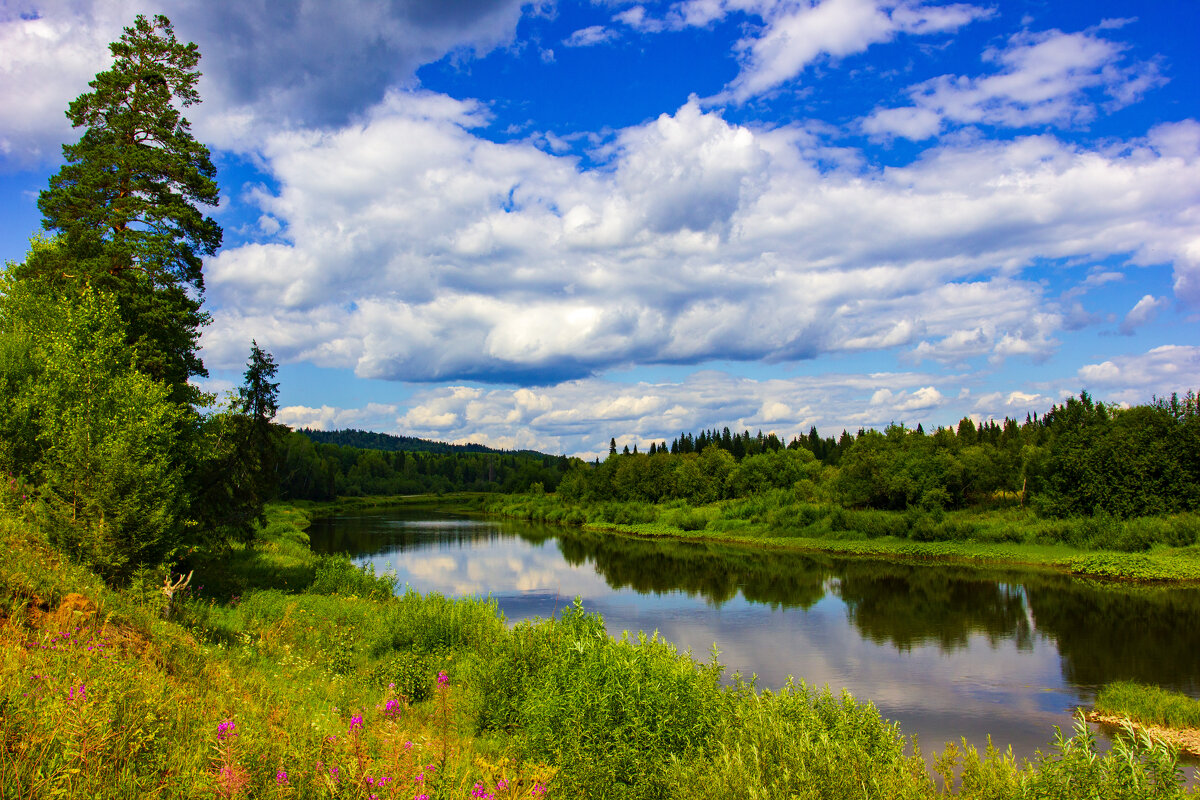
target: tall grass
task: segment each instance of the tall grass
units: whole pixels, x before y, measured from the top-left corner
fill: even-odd
[[[1119,681],[1105,685],[1098,694],[1095,704],[1096,710],[1102,713],[1126,717],[1137,722],[1170,727],[1200,729],[1200,701],[1179,693],[1157,687],[1126,681]]]

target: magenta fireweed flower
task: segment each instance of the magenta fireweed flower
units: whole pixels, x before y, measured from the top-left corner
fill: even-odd
[[[401,709],[398,701],[394,699],[389,699],[386,703],[383,710],[384,716],[393,718],[399,715]]]
[[[217,739],[223,741],[229,739],[238,735],[236,731],[236,724],[230,718],[220,722],[217,728]]]
[[[447,684],[449,680],[448,674],[444,671],[439,671],[437,678],[437,682],[439,686],[443,686]]]
[[[363,727],[363,717],[360,715],[355,715],[351,717],[349,731],[353,732]]]
[[[282,787],[289,785],[288,776],[286,771],[280,769],[275,776],[277,786]]]

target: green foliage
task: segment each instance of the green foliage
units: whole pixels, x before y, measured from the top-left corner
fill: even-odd
[[[846,798],[918,798],[934,796],[934,789],[920,755],[905,755],[905,740],[896,726],[883,720],[871,704],[861,704],[845,691],[840,697],[791,681],[778,692],[756,692],[741,683],[722,695],[716,712],[719,728],[714,737],[718,744],[710,757],[679,763],[674,782],[681,798],[740,797],[768,800],[781,797],[824,798],[831,800]]]
[[[553,651],[537,671],[529,674],[517,714],[517,744],[524,757],[547,760],[560,768],[556,789],[564,797],[594,796],[599,786],[606,797],[665,797],[670,787],[669,766],[673,760],[699,756],[715,726],[716,701],[719,696],[719,668],[698,670],[690,660],[679,658],[672,646],[655,638],[610,640],[599,617],[587,614],[577,602],[565,610],[554,628]]]
[[[426,654],[407,651],[399,651],[385,657],[376,664],[371,672],[372,680],[381,689],[391,688],[398,695],[413,703],[424,701],[432,696],[438,663],[436,659]]]
[[[222,541],[228,537],[243,541],[251,537],[254,521],[262,521],[265,503],[277,495],[279,453],[288,429],[271,423],[277,409],[278,384],[270,382],[276,372],[276,366],[270,354],[263,351],[253,341],[243,384],[231,398],[227,408],[209,415],[202,420],[198,440],[203,452],[198,461],[193,480],[196,501],[194,508],[200,528],[211,539]]]
[[[1040,504],[1043,511],[1051,516],[1104,515],[1122,518],[1173,513],[1200,508],[1200,464],[1191,449],[1200,439],[1200,416],[1183,408],[1174,412],[1164,403],[1121,410],[1093,402],[1086,392],[1051,410],[1044,421],[1053,438],[1046,469],[1045,490]]]
[[[373,567],[361,568],[354,565],[347,556],[342,555],[322,556],[316,564],[314,579],[308,590],[320,594],[339,594],[369,598],[382,599],[392,596],[395,586],[395,576],[389,573],[384,575],[376,576]]]
[[[185,508],[184,483],[178,459],[176,432],[184,420],[182,410],[169,399],[169,389],[135,369],[113,298],[86,288],[76,297],[60,296],[41,306],[35,303],[14,309],[27,294],[5,292],[4,315],[25,314],[29,350],[41,367],[36,379],[28,381],[11,404],[21,418],[36,417],[37,462],[24,465],[41,484],[42,511],[52,526],[58,544],[111,579],[126,579],[137,566],[156,564],[171,554]]]

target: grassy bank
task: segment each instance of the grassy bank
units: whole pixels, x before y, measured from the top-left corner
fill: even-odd
[[[869,704],[799,683],[771,693],[739,682],[727,688],[716,663],[699,663],[657,638],[611,639],[599,618],[573,606],[557,620],[506,625],[490,601],[392,594],[393,580],[356,569],[343,559],[316,556],[306,547],[307,510],[275,506],[253,546],[232,551],[226,560],[199,565],[192,586],[165,620],[160,576],[143,575],[130,588],[115,590],[53,553],[30,522],[0,517],[0,798],[84,797],[597,798],[932,798],[942,794],[918,751]],[[1173,758],[1165,748],[1120,741],[1109,755],[1097,755],[1088,734],[1052,741],[1032,765],[966,748],[949,750],[936,762],[968,798],[1098,796],[1109,798],[1184,797]]]
[[[1130,681],[1118,681],[1104,686],[1098,694],[1089,719],[1109,725],[1129,725],[1144,735],[1162,742],[1176,750],[1200,757],[1200,702],[1184,694]]]
[[[690,506],[680,501],[659,505],[635,503],[569,503],[554,495],[515,495],[486,497],[482,507],[489,513],[536,521],[573,525],[646,537],[672,537],[863,556],[987,563],[1011,563],[1041,566],[1083,576],[1140,581],[1200,581],[1200,516],[1193,514],[1123,520],[1107,518],[1045,519],[1019,508],[946,512],[848,510],[835,505],[819,505],[797,501],[784,491],[699,506]]]
[[[1104,686],[1098,694],[1095,705],[1096,710],[1106,714],[1119,715],[1140,723],[1176,728],[1188,728],[1200,730],[1200,702],[1181,693],[1127,681],[1119,681]]]

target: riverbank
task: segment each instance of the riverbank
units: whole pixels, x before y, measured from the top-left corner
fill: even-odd
[[[766,496],[693,507],[680,503],[659,506],[622,503],[579,504],[544,495],[486,496],[480,508],[489,514],[649,538],[659,537],[850,556],[986,565],[1015,565],[1042,568],[1088,578],[1144,582],[1200,582],[1200,549],[1192,529],[1200,530],[1200,519],[1193,515],[1120,521],[1108,519],[1045,520],[1022,508],[916,514],[905,512],[851,511],[835,506],[818,506]],[[1095,541],[1155,542],[1159,540],[1189,542],[1181,547],[1152,543],[1137,552],[1088,547]]]
[[[653,636],[612,640],[599,617],[572,606],[558,619],[506,625],[490,601],[407,594],[395,598],[391,578],[353,568],[346,559],[312,554],[303,531],[314,510],[273,505],[254,543],[197,567],[192,584],[165,619],[160,576],[143,575],[133,586],[115,590],[56,554],[31,522],[0,518],[0,775],[5,797],[53,796],[278,797],[468,797],[775,798],[930,798],[943,796],[926,763],[953,774],[963,797],[1056,797],[1073,790],[1111,798],[1188,797],[1176,780],[1176,764],[1165,749],[1118,741],[1110,755],[1098,755],[1088,734],[1052,741],[1033,764],[1021,765],[1003,754],[967,750],[929,761],[869,703],[796,683],[776,692],[722,686],[720,665],[696,662]],[[242,592],[224,600],[212,594],[209,583],[236,565]]]

